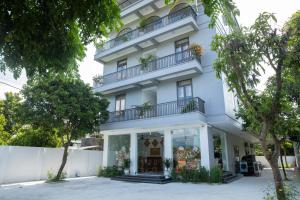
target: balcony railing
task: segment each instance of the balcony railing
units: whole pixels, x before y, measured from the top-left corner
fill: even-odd
[[[123,34],[117,37],[106,42],[100,50],[99,48],[99,52],[107,50],[120,45],[128,41],[135,39],[153,31],[157,30],[168,25],[176,22],[191,16],[196,20],[197,13],[196,15],[196,13],[192,7],[189,6],[174,12],[155,21],[143,27],[138,28]]]
[[[189,99],[183,100],[164,103],[159,104],[155,105],[148,105],[136,106],[136,108],[130,109],[128,109],[121,111],[110,112],[108,121],[106,123],[134,120],[151,118],[163,116],[167,116],[171,115],[189,113],[194,112],[198,112],[205,113],[204,104],[205,103],[201,98],[197,97]]]
[[[123,10],[127,8],[131,5],[141,0],[126,0],[121,3],[119,3],[119,6],[121,10]]]
[[[98,76],[94,77],[94,85],[101,86],[107,84],[112,83],[131,78],[135,77],[155,71],[162,69],[168,68],[174,66],[197,59],[200,63],[200,57],[194,54],[192,50],[187,50],[185,51],[173,54],[153,60],[146,63],[137,65],[132,67],[102,76]]]

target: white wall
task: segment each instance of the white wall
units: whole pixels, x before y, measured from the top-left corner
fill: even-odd
[[[61,163],[63,152],[63,148],[50,148],[30,147],[8,146],[0,146],[0,184],[21,182],[39,180],[43,180],[47,179],[47,173],[50,169],[55,174],[58,169]],[[97,175],[98,168],[102,165],[102,151],[94,151],[73,149],[69,150],[69,154],[67,163],[64,169],[68,177],[75,177],[77,173],[80,176],[88,176]]]
[[[262,164],[264,166],[268,168],[270,168],[270,165],[264,156],[256,156],[256,161],[260,161]],[[294,167],[295,165],[295,157],[293,156],[287,156],[287,162],[290,166]],[[279,158],[278,163],[280,168],[281,166],[281,162]],[[285,159],[283,155],[283,162],[285,166]]]

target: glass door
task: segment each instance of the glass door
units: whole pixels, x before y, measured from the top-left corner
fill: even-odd
[[[115,105],[115,113],[117,117],[122,117],[124,116],[125,104],[125,95],[118,95],[120,96],[116,96]]]
[[[123,59],[125,60],[121,60],[117,62],[117,79],[120,80],[124,79],[128,76],[126,76],[127,74],[126,75],[127,63],[127,59]]]
[[[164,140],[163,133],[159,132],[147,132],[145,133],[139,133],[138,136],[138,171],[139,173],[148,174],[159,174],[163,173],[163,169],[164,149]]]
[[[180,81],[177,83],[177,87],[178,103],[179,106],[183,106],[187,105],[191,100],[192,102],[193,97],[192,88],[192,81],[191,79],[187,79],[189,80]]]
[[[175,59],[176,63],[180,63],[186,60],[187,58],[188,60],[188,51],[187,51],[189,48],[189,38],[184,38],[186,39],[179,40],[175,42]]]

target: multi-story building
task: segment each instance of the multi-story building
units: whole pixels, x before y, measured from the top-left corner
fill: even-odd
[[[174,167],[178,168],[186,166],[193,168],[203,166],[209,169],[218,164],[225,170],[236,172],[236,164],[243,155],[251,153],[253,138],[242,131],[241,124],[235,117],[235,111],[237,107],[237,101],[233,93],[229,91],[224,79],[217,79],[212,65],[217,56],[209,47],[215,34],[226,34],[230,29],[223,23],[221,17],[215,28],[209,28],[210,18],[204,14],[202,5],[191,5],[187,3],[182,3],[175,5],[165,5],[164,0],[125,0],[120,3],[122,20],[125,27],[118,33],[111,33],[110,38],[102,48],[96,50],[95,60],[104,64],[103,75],[94,77],[94,89],[107,97],[110,102],[109,108],[110,114],[109,119],[106,123],[101,125],[101,130],[104,135],[104,166],[122,165],[125,157],[131,159],[130,174],[151,173],[158,173],[163,171],[163,160],[172,158]]]

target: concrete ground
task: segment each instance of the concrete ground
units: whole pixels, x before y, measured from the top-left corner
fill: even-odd
[[[119,182],[104,178],[95,177],[71,179],[62,183],[52,183],[36,182],[6,185],[0,186],[0,200],[208,200],[242,200],[256,200],[263,199],[264,195],[264,191],[272,182],[272,175],[270,170],[264,170],[261,177],[243,177],[240,179],[229,184],[222,184],[218,185],[212,184],[171,183],[164,185]],[[293,172],[290,172],[290,177],[293,177],[293,183],[298,189],[300,192],[300,179],[298,174],[296,179]]]

